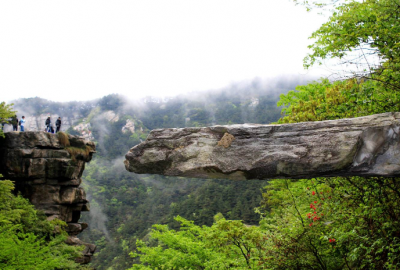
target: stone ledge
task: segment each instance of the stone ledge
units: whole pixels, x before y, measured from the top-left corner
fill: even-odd
[[[201,178],[216,178],[240,180],[251,179],[294,178],[308,178],[322,176],[400,176],[400,144],[399,140],[400,122],[400,112],[380,114],[357,118],[278,125],[265,125],[251,124],[174,129],[158,129],[151,132],[146,141],[132,148],[126,155],[125,166],[129,172]]]

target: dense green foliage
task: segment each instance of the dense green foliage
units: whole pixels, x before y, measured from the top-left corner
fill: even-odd
[[[67,236],[62,227],[67,225],[63,222],[58,220],[54,220],[50,222],[46,220],[46,216],[34,209],[27,199],[11,194],[14,187],[13,182],[4,179],[0,183],[0,265],[0,269],[41,269],[45,270],[54,269],[84,269],[73,261],[80,253],[79,248],[66,245],[64,242]]]
[[[296,86],[296,90],[289,91],[286,95],[282,94],[278,103],[279,106],[287,106],[282,109],[283,116],[277,123],[291,123],[307,121],[314,121],[329,120],[350,117],[355,117],[390,111],[400,111],[400,94],[384,87],[379,82],[373,81],[359,81],[352,79],[341,81],[331,82],[324,78],[321,82],[316,82],[305,85]]]
[[[0,105],[0,124],[2,125],[8,123],[9,123],[10,118],[14,116],[15,115],[15,111],[13,111],[12,106],[14,104],[6,104],[5,102],[1,102]],[[0,128],[0,136],[2,137],[4,136],[3,132],[3,128]]]
[[[325,59],[329,59],[333,58],[340,59],[342,64],[346,64],[355,67],[349,70],[350,77],[360,77],[375,80],[381,83],[388,89],[396,91],[400,91],[400,2],[397,0],[370,0],[356,1],[347,1],[336,8],[333,15],[310,37],[317,40],[309,47],[312,52],[305,58],[304,63],[307,68],[316,63],[321,63]]]
[[[149,242],[138,241],[137,252],[130,254],[135,257],[140,257],[142,264],[135,264],[132,269],[186,269],[261,269],[397,269],[400,262],[399,214],[400,192],[399,179],[391,178],[323,178],[294,181],[288,180],[272,180],[266,189],[263,206],[258,211],[265,213],[259,227],[246,227],[239,221],[219,219],[210,227],[201,227],[181,218],[177,218],[182,224],[180,230],[173,230],[164,225],[154,225]]]
[[[261,223],[261,229],[267,233],[272,240],[274,245],[267,248],[268,252],[271,258],[266,265],[275,269],[392,269],[397,269],[400,263],[399,218],[398,205],[400,201],[399,184],[397,178],[372,178],[350,177],[348,178],[322,178],[296,181],[280,180],[272,180],[265,194],[265,205],[272,210],[265,213],[265,217]]]
[[[244,225],[241,221],[232,221],[226,220],[219,214],[216,221],[211,227],[203,226],[197,226],[192,222],[178,216],[176,220],[181,223],[179,231],[171,230],[165,225],[154,225],[151,234],[152,240],[151,247],[147,246],[145,242],[138,240],[137,244],[137,248],[139,252],[131,253],[131,256],[140,258],[145,264],[135,264],[131,269],[229,269],[245,269],[254,268],[258,263],[259,256],[262,252],[262,247],[260,244],[264,236],[257,227],[249,226]]]

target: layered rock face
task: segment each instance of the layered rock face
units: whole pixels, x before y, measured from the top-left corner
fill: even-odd
[[[69,243],[75,245],[86,245],[84,255],[78,262],[88,263],[96,247],[91,244],[84,243],[75,236],[88,226],[79,221],[81,211],[89,211],[89,204],[84,190],[80,187],[82,174],[86,163],[90,161],[95,150],[95,145],[91,142],[87,142],[78,137],[68,135],[68,137],[61,139],[59,134],[54,134],[43,132],[7,132],[4,138],[0,138],[0,173],[7,179],[15,181],[16,191],[31,201],[38,209],[43,210],[49,219],[59,218],[68,224]]]
[[[152,130],[146,141],[132,148],[126,155],[125,165],[127,170],[136,173],[160,174],[165,175],[204,178],[219,178],[239,180],[250,179],[295,178],[306,178],[322,176],[400,176],[400,144],[399,140],[400,122],[400,113],[386,113],[364,117],[316,122],[309,122],[279,125],[264,125],[250,124],[196,128],[166,129]]]

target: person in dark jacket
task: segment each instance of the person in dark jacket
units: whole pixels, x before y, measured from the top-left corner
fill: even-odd
[[[60,131],[61,125],[61,117],[58,117],[57,121],[56,119],[56,133]]]
[[[51,132],[51,127],[50,129],[51,123],[50,117],[48,117],[45,122],[46,128],[46,132]]]
[[[19,121],[17,117],[17,115],[16,115],[12,117],[10,123],[11,123],[13,127],[13,131],[18,131],[18,125]]]

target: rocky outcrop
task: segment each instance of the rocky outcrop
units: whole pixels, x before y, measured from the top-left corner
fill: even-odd
[[[146,141],[132,148],[126,155],[125,166],[131,172],[203,178],[250,179],[293,178],[306,178],[322,176],[400,176],[400,144],[399,139],[400,113],[386,113],[364,117],[327,121],[277,125],[264,125],[250,124],[196,128],[166,129],[152,130]]]
[[[94,140],[91,129],[92,129],[90,122],[89,122],[83,121],[85,122],[80,123],[73,127],[74,130],[77,131],[84,140],[89,141]]]
[[[123,126],[121,130],[124,134],[128,132],[133,133],[135,133],[135,124],[133,120],[129,119],[126,120],[126,125]]]
[[[115,122],[119,121],[119,115],[114,112],[115,111],[110,110],[108,111],[107,111],[100,115],[100,117],[103,117],[110,122]]]
[[[79,222],[81,211],[89,211],[89,204],[84,190],[80,187],[82,174],[86,163],[90,161],[95,150],[95,145],[91,142],[87,142],[80,138],[62,133],[54,134],[43,132],[7,132],[4,138],[0,138],[0,173],[7,179],[15,181],[16,192],[19,192],[47,215],[49,219],[59,218],[68,224],[68,232],[70,236],[68,240],[69,244],[84,244],[86,247],[84,255],[78,262],[88,263],[95,249],[94,245],[81,242],[76,236],[89,225]]]

